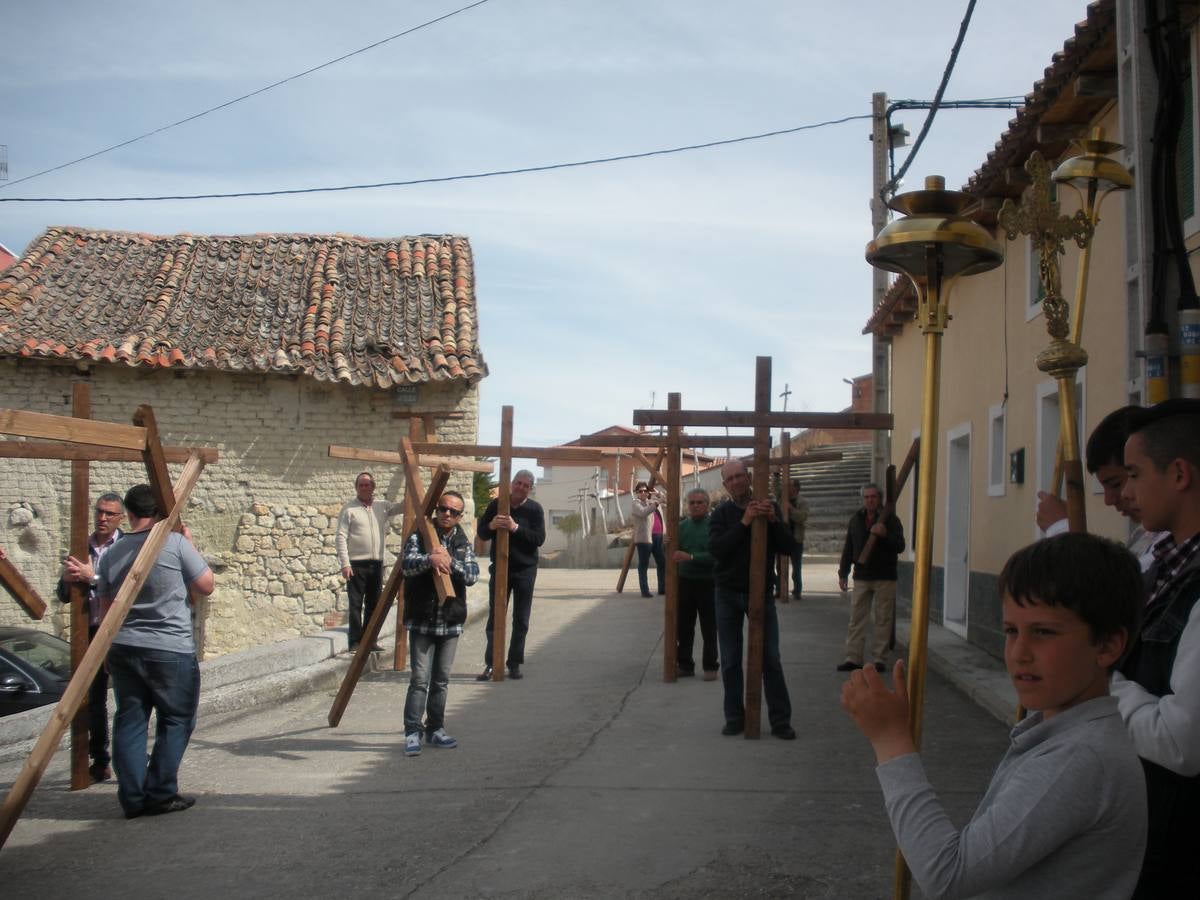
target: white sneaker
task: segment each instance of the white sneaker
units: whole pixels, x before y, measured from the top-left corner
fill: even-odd
[[[406,756],[418,756],[421,752],[421,735],[419,732],[406,735],[404,752]]]
[[[431,733],[427,736],[427,742],[432,746],[445,749],[455,748],[457,745],[457,740],[446,733],[444,729],[439,728]]]

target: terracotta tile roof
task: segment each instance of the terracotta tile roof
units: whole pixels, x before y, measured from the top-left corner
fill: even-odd
[[[982,205],[973,217],[982,224],[994,228],[996,215],[1005,198],[1019,199],[1029,181],[1022,166],[1036,148],[1050,161],[1060,157],[1069,146],[1070,137],[1085,136],[1094,116],[1114,100],[1117,59],[1115,10],[1116,0],[1096,0],[1087,6],[1086,19],[1075,26],[1075,33],[1054,56],[1042,79],[1037,81],[987,158],[962,189],[980,199]],[[916,312],[917,296],[908,278],[896,278],[864,327],[863,334],[874,332],[882,336],[898,333]],[[1081,91],[1080,76],[1096,76],[1098,81],[1111,79],[1112,90]]]
[[[54,226],[36,239],[12,267],[0,273],[0,355],[119,362],[132,366],[192,368],[307,375],[318,380],[388,388],[397,384],[464,379],[473,384],[489,373],[479,349],[472,252],[466,237],[448,235],[371,239],[345,235],[158,236]]]

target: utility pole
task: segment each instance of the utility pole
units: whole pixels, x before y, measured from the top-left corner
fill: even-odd
[[[887,129],[887,93],[877,92],[872,97],[873,188],[871,200],[872,234],[877,236],[888,223],[889,212],[880,195],[888,180],[888,165],[891,137]],[[891,411],[890,369],[890,339],[872,333],[873,412],[884,413]],[[891,460],[891,433],[878,429],[873,435],[872,462],[872,482],[883,484],[883,476]],[[889,274],[880,268],[873,268],[873,281],[871,313],[880,305],[889,287]]]

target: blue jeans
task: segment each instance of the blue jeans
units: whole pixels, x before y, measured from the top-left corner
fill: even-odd
[[[116,699],[112,741],[112,763],[118,779],[118,801],[127,814],[139,812],[145,805],[167,801],[178,792],[178,769],[195,725],[200,691],[200,673],[195,655],[113,643],[106,658]],[[146,752],[149,718],[152,709],[158,717],[153,750],[147,763]]]
[[[639,585],[643,596],[651,596],[648,579],[648,570],[649,560],[652,554],[656,565],[657,591],[660,595],[665,593],[664,572],[665,560],[663,538],[661,534],[652,535],[652,543],[636,543],[638,554],[638,567]]]
[[[803,542],[796,542],[791,554],[792,577],[793,587],[793,595],[798,598],[802,593],[802,572],[803,550],[804,546]]]
[[[512,615],[512,630],[506,660],[507,667],[524,664],[524,650],[530,623],[534,586],[538,570],[534,567],[514,572],[510,570],[508,576],[509,607]],[[494,564],[488,569],[491,576],[489,583],[489,613],[485,628],[486,642],[484,661],[486,666],[492,666],[495,602],[495,569]]]
[[[744,675],[742,666],[743,646],[743,625],[748,609],[748,595],[719,586],[715,588],[716,618],[721,670],[724,692],[724,713],[727,724],[744,725]],[[775,603],[769,590],[764,600],[763,631],[763,688],[768,710],[768,720],[772,729],[790,724],[792,710],[783,672],[779,650],[779,628]]]
[[[404,710],[404,724],[405,734],[419,734],[424,730],[429,733],[443,727],[449,680],[459,635],[445,636],[435,636],[410,631],[409,636],[410,681],[407,692]]]

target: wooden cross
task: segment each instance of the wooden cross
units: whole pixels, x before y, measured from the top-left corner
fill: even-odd
[[[108,458],[105,454],[113,450],[129,451],[142,461],[163,518],[152,527],[94,638],[75,667],[70,681],[0,809],[0,847],[4,845],[63,737],[85,702],[91,684],[171,531],[182,529],[180,514],[203,470],[206,458],[216,459],[216,452],[191,450],[178,483],[172,488],[164,463],[170,457],[161,446],[151,407],[138,407],[134,427],[0,408],[0,433],[32,438],[50,438],[55,444],[65,441],[85,447],[70,457],[77,460]],[[85,410],[86,393],[76,394],[76,411]],[[59,458],[51,453],[33,458]],[[86,505],[82,512],[86,523]]]
[[[501,445],[442,444],[425,442],[412,444],[417,453],[438,453],[445,457],[495,457],[499,459],[499,479],[497,501],[497,515],[510,514],[510,486],[513,458],[533,458],[568,464],[595,465],[605,459],[600,452],[583,448],[514,446],[512,442],[513,424],[513,406],[503,406],[501,412]],[[503,529],[496,532],[493,570],[491,577],[493,640],[491,667],[493,682],[504,681],[507,631],[509,532]]]
[[[393,667],[397,672],[406,666],[401,588],[403,583],[403,547],[413,532],[420,527],[427,547],[433,547],[437,540],[426,529],[432,530],[430,519],[452,471],[491,472],[491,464],[484,462],[463,462],[431,457],[419,461],[409,437],[401,438],[399,452],[352,448],[330,444],[328,451],[329,457],[402,466],[405,473],[405,514],[401,548],[369,618],[327,718],[330,727],[338,727],[393,603],[397,601],[397,621]],[[442,601],[454,591],[448,577],[435,573],[435,586]],[[435,472],[428,488],[422,488],[419,467],[434,468]],[[410,426],[413,437],[424,437],[423,422],[415,417]]]
[[[758,357],[756,361],[755,406],[753,411],[734,411],[635,410],[632,417],[635,425],[727,427],[749,427],[754,429],[753,480],[753,495],[761,499],[769,495],[770,434],[771,428],[889,429],[893,427],[893,416],[883,413],[772,413],[770,409],[771,387],[771,357]],[[749,576],[748,618],[749,622],[746,655],[745,738],[759,739],[761,730],[761,691],[763,651],[763,626],[767,569],[767,522],[757,518],[751,529],[751,566]]]

